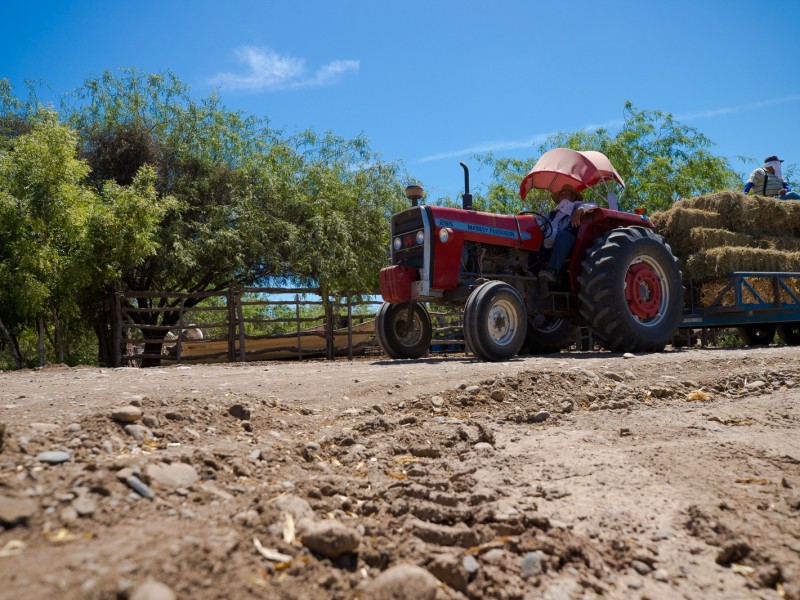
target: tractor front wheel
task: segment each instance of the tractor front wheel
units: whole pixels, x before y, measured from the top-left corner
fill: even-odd
[[[472,351],[480,359],[493,362],[506,360],[518,354],[525,340],[527,325],[527,315],[524,302],[518,291],[508,284],[498,281],[491,281],[478,286],[470,295],[464,307],[464,328],[465,340]]]
[[[683,288],[678,261],[662,238],[650,229],[642,227],[626,227],[613,230],[598,239],[588,252],[578,279],[579,285],[580,312],[597,338],[608,349],[614,352],[637,352],[660,351],[673,339],[681,319]]]
[[[376,337],[382,350],[393,359],[416,359],[422,357],[428,352],[432,338],[432,324],[430,316],[424,305],[415,302],[409,314],[409,303],[395,304],[384,302],[379,309],[376,315],[375,324]]]

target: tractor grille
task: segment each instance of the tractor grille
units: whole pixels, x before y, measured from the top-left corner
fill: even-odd
[[[392,216],[392,263],[420,269],[424,268],[425,244],[408,243],[415,239],[416,233],[425,229],[425,220],[423,215],[424,207],[413,207]],[[403,246],[398,250],[394,250],[394,239],[400,237]]]

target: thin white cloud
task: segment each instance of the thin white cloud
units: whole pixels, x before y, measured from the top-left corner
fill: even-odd
[[[541,143],[555,133],[538,133],[526,139],[493,141],[480,143],[470,147],[435,154],[423,157],[415,161],[421,163],[466,156],[472,154],[528,148]],[[697,120],[750,111],[774,105],[791,103],[800,101],[800,95],[791,95],[786,97],[770,99],[748,104],[730,107],[723,107],[675,116],[675,120],[684,121]],[[624,120],[619,119],[600,124],[591,124],[584,127],[583,131],[594,131],[600,129],[612,129],[620,127],[624,124]]]
[[[245,46],[235,50],[236,57],[247,67],[246,72],[241,74],[225,72],[214,75],[209,81],[213,84],[232,89],[263,90],[282,90],[331,85],[340,80],[343,75],[349,71],[358,71],[361,62],[354,60],[336,60],[322,66],[313,73],[308,74],[304,59],[282,55],[270,49],[251,46]]]

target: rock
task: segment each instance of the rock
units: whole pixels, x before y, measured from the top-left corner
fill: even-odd
[[[490,444],[486,442],[479,442],[473,445],[474,450],[483,451],[487,450],[489,451],[494,450],[494,447]]]
[[[454,526],[442,525],[412,518],[407,522],[407,527],[413,535],[428,543],[435,544],[442,546],[456,546],[466,548],[478,545],[479,541],[476,532],[464,523],[460,523]]]
[[[334,558],[343,554],[357,550],[361,542],[361,535],[354,529],[346,526],[334,520],[327,520],[314,523],[302,534],[301,542],[304,546],[317,553],[329,558]]]
[[[145,472],[151,481],[168,488],[173,489],[188,487],[192,485],[199,479],[199,475],[194,467],[188,464],[182,463],[174,463],[170,464],[162,463],[151,463],[146,466]]]
[[[466,393],[473,395],[474,395],[480,392],[481,388],[481,387],[477,385],[474,385],[470,386],[465,389]]]
[[[435,408],[440,408],[444,405],[445,401],[443,397],[439,396],[433,396],[431,399],[431,405]]]
[[[662,398],[671,396],[675,394],[675,392],[672,388],[657,386],[650,386],[649,390],[652,396],[656,398]]]
[[[631,353],[627,352],[623,354],[623,358],[626,359],[630,359],[635,358],[635,355]]]
[[[492,391],[490,395],[491,399],[495,401],[500,402],[504,401],[506,399],[506,395],[504,391],[500,389],[496,389]]]
[[[563,413],[570,413],[574,410],[574,406],[573,402],[569,401],[565,401],[561,403],[561,409]]]
[[[314,512],[309,502],[304,499],[292,494],[287,494],[278,498],[275,504],[278,509],[289,514],[294,518],[296,522],[302,519],[314,519]]]
[[[0,496],[0,522],[5,526],[13,527],[13,526],[26,523],[35,513],[38,507],[37,504],[32,501],[24,499],[19,499],[6,496]]]
[[[526,579],[540,575],[543,571],[542,554],[537,551],[525,553],[520,562],[520,572],[523,579]]]
[[[552,415],[547,411],[540,411],[533,415],[529,415],[528,420],[529,422],[540,423],[545,421]]]
[[[669,582],[669,575],[667,570],[663,568],[658,568],[653,573],[653,578],[658,581],[663,582]]]
[[[4,451],[3,450],[4,444],[5,429],[5,425],[4,423],[0,423],[0,452]]]
[[[446,553],[434,556],[427,566],[428,571],[440,581],[457,591],[465,593],[469,582],[469,578],[467,573],[463,566],[463,561],[459,560],[454,554]]]
[[[607,378],[617,382],[621,382],[624,381],[624,377],[621,375],[615,372],[605,372],[604,375]]]
[[[138,494],[143,497],[149,499],[153,499],[155,496],[154,492],[143,482],[135,475],[131,475],[124,479],[126,484]]]
[[[118,422],[127,423],[135,423],[142,418],[142,410],[138,407],[129,405],[127,406],[119,407],[112,409],[111,414],[112,419]]]
[[[388,569],[361,588],[365,593],[363,597],[366,600],[435,600],[438,586],[438,580],[426,570],[416,565],[402,564]]]
[[[36,458],[39,462],[43,462],[49,464],[60,464],[69,461],[70,457],[69,453],[61,451],[46,451],[38,454]]]
[[[137,441],[142,443],[148,439],[152,439],[152,434],[149,429],[148,429],[142,425],[136,424],[126,424],[123,428],[126,433],[132,437]]]
[[[142,417],[142,423],[145,427],[153,429],[157,429],[160,425],[159,419],[154,415],[147,415]]]
[[[467,574],[471,577],[478,571],[480,567],[479,563],[475,557],[470,554],[464,556],[462,561],[462,565]]]
[[[756,390],[766,386],[765,382],[760,380],[756,380],[754,381],[748,382],[745,387],[747,389],[752,390]]]
[[[170,587],[160,582],[153,580],[148,581],[136,587],[130,595],[128,600],[176,600],[176,595]]]
[[[240,404],[235,404],[228,409],[228,413],[232,416],[240,420],[245,421],[251,421],[251,409]]]
[[[634,560],[631,565],[635,571],[641,575],[646,575],[652,572],[653,568],[648,564],[644,562],[638,560]]]
[[[81,495],[74,500],[71,505],[79,516],[84,517],[90,516],[95,512],[97,507],[93,499],[87,495]]]
[[[373,406],[372,404],[372,409],[377,413],[382,415],[385,414],[385,410],[383,406],[379,404],[374,404]]]

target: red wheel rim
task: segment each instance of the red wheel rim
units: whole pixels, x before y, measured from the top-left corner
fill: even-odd
[[[646,321],[658,315],[662,300],[662,291],[660,277],[647,263],[636,263],[629,268],[625,280],[625,294],[627,303],[633,315],[641,320]]]

